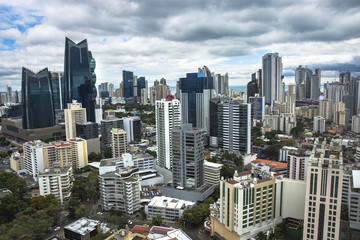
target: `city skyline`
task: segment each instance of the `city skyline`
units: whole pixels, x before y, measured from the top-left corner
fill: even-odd
[[[295,69],[300,65],[307,66],[311,69],[322,68],[322,83],[338,78],[339,71],[351,71],[353,77],[360,74],[359,57],[356,50],[360,42],[360,31],[356,24],[360,21],[360,4],[355,1],[350,2],[317,0],[297,2],[287,1],[244,3],[240,1],[220,2],[202,2],[190,3],[186,1],[168,3],[164,1],[149,1],[141,3],[133,1],[112,2],[105,5],[95,1],[88,3],[74,3],[57,1],[47,4],[41,1],[32,1],[0,2],[0,91],[6,91],[6,85],[12,86],[13,90],[20,90],[22,66],[31,69],[36,72],[46,67],[51,71],[63,71],[64,56],[63,45],[66,36],[78,43],[86,38],[97,62],[96,72],[98,79],[97,85],[104,82],[114,83],[117,89],[122,79],[122,70],[129,70],[146,77],[150,84],[156,79],[165,78],[170,86],[175,86],[177,80],[188,72],[196,72],[197,68],[206,65],[214,72],[224,74],[229,71],[229,85],[246,85],[251,79],[251,74],[261,68],[261,57],[268,52],[278,52],[283,59],[285,83],[295,82]]]

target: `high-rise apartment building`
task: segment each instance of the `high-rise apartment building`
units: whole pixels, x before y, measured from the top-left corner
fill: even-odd
[[[50,162],[53,162],[55,158],[55,154],[49,154],[47,153],[53,149],[50,144],[43,143],[42,141],[38,140],[35,141],[27,142],[23,144],[24,160],[24,167],[28,174],[32,176],[35,181],[39,180],[38,179],[38,174],[41,172],[50,165]]]
[[[299,150],[293,150],[288,153],[287,160],[287,172],[286,177],[297,180],[306,180],[308,162],[309,162],[311,158],[311,154],[309,154],[306,152]]]
[[[77,137],[76,132],[76,124],[79,123],[83,123],[87,122],[86,109],[81,107],[83,105],[75,100],[73,100],[73,102],[67,104],[67,109],[64,109],[65,121],[66,137],[67,141],[68,139],[72,139]]]
[[[356,77],[358,78],[352,78],[350,82],[350,90],[349,94],[350,108],[350,117],[351,117],[360,113],[359,111],[360,105],[360,77]]]
[[[157,164],[162,167],[169,169],[171,169],[172,165],[171,157],[172,155],[172,129],[176,127],[180,127],[181,121],[181,106],[180,101],[170,96],[166,98],[155,102],[156,131],[157,151]]]
[[[79,138],[74,138],[69,140],[71,147],[72,165],[73,169],[80,169],[88,165],[88,154],[87,143],[85,139]]]
[[[333,102],[331,100],[325,99],[319,101],[319,115],[327,120],[331,120],[332,118]]]
[[[210,100],[213,96],[214,92],[213,83],[213,77],[209,77],[205,76],[205,73],[187,73],[186,78],[180,78],[180,99],[182,111],[181,111],[183,123],[191,123],[193,127],[206,129],[206,132],[210,132]]]
[[[207,184],[218,185],[220,180],[221,175],[221,171],[223,164],[215,163],[204,160],[204,183]]]
[[[35,73],[25,68],[22,68],[22,88],[21,92],[23,113],[22,119],[23,129],[30,129],[43,128],[55,126],[55,115],[53,99],[53,94],[50,74],[47,68],[46,68],[35,74]]]
[[[195,189],[203,185],[204,181],[204,135],[205,133],[203,129],[192,128],[191,124],[185,124],[180,127],[173,128],[172,133],[172,151],[173,157],[172,161],[173,183],[174,187],[182,187],[191,188]]]
[[[343,170],[342,150],[341,146],[327,145],[326,142],[320,143],[316,141],[314,145],[312,156],[307,168],[305,205],[303,239],[339,239],[340,227],[341,202],[342,192]]]
[[[96,122],[95,113],[95,100],[97,93],[95,85],[96,81],[96,75],[94,71],[96,65],[95,60],[92,56],[92,53],[88,49],[88,45],[86,39],[77,44],[65,37],[65,50],[64,73],[64,101],[63,106],[67,107],[67,104],[72,102],[72,100],[76,100],[82,104],[82,107],[86,109],[87,120],[92,122]]]
[[[122,129],[113,128],[111,131],[112,141],[112,154],[113,158],[118,157],[120,157],[122,153],[126,153],[127,151],[127,132]]]
[[[68,167],[72,165],[72,158],[71,145],[69,142],[61,141],[54,141],[56,142],[51,142],[48,144],[52,145],[54,150],[54,151],[50,153],[56,156],[55,157],[53,161],[48,165],[51,167],[62,167],[60,168]]]
[[[219,147],[225,150],[232,151],[238,151],[244,154],[250,154],[252,150],[252,111],[251,104],[241,103],[241,101],[228,99],[223,101],[219,102],[218,107],[218,143]]]
[[[349,111],[346,110],[345,103],[343,102],[336,102],[333,106],[333,122],[340,125],[344,125],[343,126],[347,125],[348,120],[347,116],[347,112]]]
[[[282,59],[278,53],[267,53],[262,58],[262,94],[265,98],[265,103],[268,105],[272,105],[274,101],[282,102]]]
[[[73,176],[72,167],[67,167],[61,168],[55,167],[57,168],[46,168],[43,172],[39,173],[38,179],[40,194],[42,196],[53,194],[59,201],[62,205],[66,201],[70,200],[73,183]]]
[[[250,172],[243,172],[241,173],[235,173],[233,179],[223,180],[220,181],[220,195],[219,202],[211,215],[211,234],[219,235],[224,239],[234,240],[237,239],[248,239],[255,238],[257,233],[266,231],[274,227],[288,217],[303,220],[305,187],[306,185],[304,181],[298,181],[291,179],[283,178],[281,174],[276,176],[267,172],[254,175]]]
[[[88,139],[98,138],[99,137],[98,132],[98,125],[97,123],[89,122],[85,122],[83,123],[76,123],[76,136],[87,140]]]
[[[163,77],[160,81],[156,80],[154,81],[154,85],[151,87],[150,88],[149,92],[150,104],[153,105],[155,104],[155,101],[160,100],[167,97],[170,93],[170,89],[168,85],[167,86],[166,81]]]
[[[356,115],[352,117],[352,121],[351,130],[352,131],[355,133],[360,133],[360,115]]]
[[[103,210],[107,211],[112,209],[121,211],[127,214],[132,214],[137,211],[141,208],[140,199],[140,182],[138,178],[138,169],[133,167],[128,167],[126,168],[120,168],[115,171],[106,173],[99,176],[100,193],[101,199],[101,203]]]
[[[325,132],[325,123],[326,121],[324,117],[320,116],[315,116],[313,119],[313,131],[317,133],[318,131],[321,134]]]
[[[350,191],[349,192],[348,202],[346,204],[348,205],[349,223],[349,227],[353,229],[360,230],[360,170],[353,170],[352,173],[351,179],[351,183],[349,187]]]
[[[141,142],[141,119],[138,117],[124,117],[123,119],[124,131],[125,129],[127,136],[127,143]]]

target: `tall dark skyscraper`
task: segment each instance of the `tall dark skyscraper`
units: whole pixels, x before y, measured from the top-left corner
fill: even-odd
[[[278,53],[268,53],[263,56],[262,61],[262,94],[265,98],[265,103],[268,105],[272,105],[274,101],[282,102],[282,59]]]
[[[63,73],[53,72],[51,74],[51,81],[53,92],[53,98],[54,106],[55,110],[60,110],[64,108],[63,106],[64,96],[64,80]]]
[[[71,103],[73,99],[77,100],[77,101],[82,103],[82,107],[86,108],[87,118],[88,121],[95,122],[95,100],[97,93],[95,85],[96,81],[96,76],[94,71],[96,65],[95,60],[92,56],[92,53],[88,49],[87,41],[86,39],[77,44],[70,40],[71,39],[65,38],[65,50],[64,73],[64,108],[67,108],[67,103]]]
[[[145,77],[140,77],[138,78],[137,79],[137,96],[141,96],[141,89],[146,88],[147,88],[146,83]]]
[[[205,73],[187,73],[186,78],[179,78],[181,94],[180,98],[182,105],[182,113],[183,123],[191,123],[193,127],[201,128],[205,128],[206,131],[210,131],[210,122],[209,124],[210,116],[210,110],[209,101],[212,97],[212,92],[210,92],[214,89],[213,82],[213,77],[209,77],[205,76]]]
[[[52,92],[51,78],[47,67],[36,74],[33,72],[25,68],[22,68],[22,87],[21,94],[22,98],[23,116],[23,129],[32,129],[50,127],[55,125],[55,116]]]
[[[124,92],[123,96],[126,98],[133,97],[134,95],[134,77],[133,72],[129,71],[127,71],[123,70],[123,86]]]

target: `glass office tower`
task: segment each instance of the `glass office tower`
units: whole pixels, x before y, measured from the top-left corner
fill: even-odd
[[[54,106],[55,110],[61,110],[63,109],[64,93],[64,80],[63,73],[61,72],[51,72],[51,80],[53,92],[53,98]]]
[[[51,127],[55,125],[55,115],[52,92],[51,77],[47,67],[36,74],[33,72],[25,68],[22,68],[22,87],[21,94],[22,98],[23,116],[23,129],[33,129],[40,128]]]
[[[133,72],[129,71],[127,71],[123,70],[123,86],[124,92],[123,96],[126,98],[133,97],[134,95],[134,79]]]
[[[95,60],[92,56],[92,53],[88,49],[87,41],[86,39],[77,44],[70,40],[71,39],[65,38],[65,50],[64,73],[64,103],[63,105],[65,109],[68,103],[72,103],[72,99],[82,103],[82,107],[86,108],[87,117],[88,121],[95,122],[95,100],[97,93],[95,85],[96,81],[96,76],[94,71],[96,65]]]

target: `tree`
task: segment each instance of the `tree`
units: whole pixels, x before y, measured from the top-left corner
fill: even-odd
[[[203,221],[203,211],[200,206],[196,206],[192,208],[184,211],[183,214],[183,220],[185,224],[186,227],[190,228],[195,226],[199,224]]]
[[[147,153],[153,156],[155,160],[157,158],[157,154],[156,151],[146,150],[146,154]]]
[[[256,240],[266,240],[266,234],[265,236],[264,232],[261,231],[257,233],[255,237]]]
[[[112,148],[111,147],[107,147],[105,148],[103,153],[105,158],[112,158]]]
[[[102,157],[100,153],[91,152],[88,156],[88,160],[93,162],[93,161],[97,162],[101,161]]]
[[[23,200],[18,196],[14,194],[10,194],[0,199],[0,224],[7,223],[11,221],[15,218],[15,214],[28,208],[29,206],[27,202]]]
[[[276,226],[278,227],[275,227],[274,234],[275,234],[275,238],[277,239],[281,239],[283,235],[283,231],[280,227]]]
[[[56,206],[58,205],[58,201],[54,195],[50,194],[51,195],[44,196],[40,196],[32,199],[30,205],[31,207],[36,209],[39,210],[45,209],[49,207],[52,204]]]
[[[98,200],[100,196],[99,189],[99,185],[98,172],[96,171],[91,171],[86,178],[82,176],[75,179],[72,191],[73,193],[73,197],[76,198],[80,199],[82,201],[87,201],[88,199],[92,201],[96,201]]]
[[[161,216],[157,216],[153,218],[152,221],[152,225],[157,226],[161,226],[163,220]]]
[[[26,191],[26,181],[23,179],[19,177],[14,173],[10,172],[0,171],[0,186],[3,188],[7,188],[12,191],[12,193],[16,195],[17,197],[22,198],[24,194]]]

